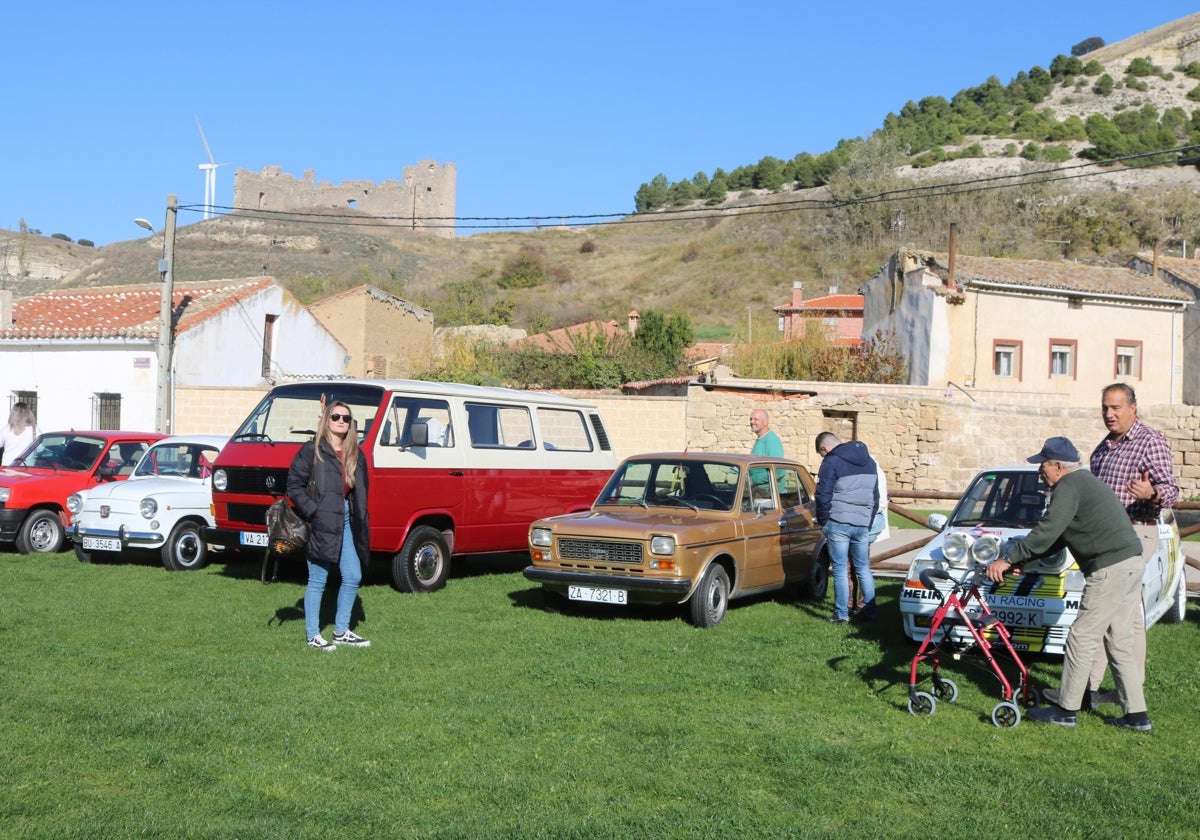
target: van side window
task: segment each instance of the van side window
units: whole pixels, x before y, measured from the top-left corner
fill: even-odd
[[[472,448],[536,449],[532,426],[532,418],[527,407],[480,403],[467,403],[465,407],[468,415],[468,428]]]
[[[384,446],[406,447],[412,445],[412,425],[416,422],[424,422],[428,430],[428,447],[454,447],[454,437],[448,403],[443,400],[402,396],[395,396],[383,419],[384,425],[380,432],[379,445]]]
[[[591,451],[593,447],[584,416],[580,411],[541,407],[536,410],[542,435],[542,448],[546,450]]]

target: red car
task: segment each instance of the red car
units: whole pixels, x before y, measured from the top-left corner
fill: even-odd
[[[67,497],[102,482],[123,480],[131,474],[138,461],[151,444],[165,436],[152,433],[112,431],[63,431],[41,434],[11,465],[0,470],[0,543],[15,542],[18,553],[59,553],[65,545],[65,530],[70,521],[66,506]]]

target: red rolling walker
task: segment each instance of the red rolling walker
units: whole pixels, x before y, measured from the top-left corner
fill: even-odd
[[[976,665],[990,671],[1000,680],[1002,700],[992,711],[991,720],[996,727],[1011,728],[1021,723],[1021,707],[1036,705],[1037,692],[1031,688],[1026,668],[1013,646],[1008,628],[990,609],[980,594],[978,583],[985,567],[981,566],[952,585],[949,595],[936,588],[935,580],[954,580],[947,572],[935,569],[921,570],[919,577],[926,588],[939,594],[940,603],[932,618],[928,636],[921,644],[911,663],[908,709],[913,715],[930,716],[935,713],[939,701],[954,703],[958,695],[957,684],[941,674],[941,657],[948,656],[955,661],[964,661],[970,652],[986,661],[986,666]],[[932,664],[932,693],[918,689],[918,666],[926,660]],[[997,656],[1010,658],[1017,671],[1015,687],[1006,675]],[[984,631],[990,631],[998,637],[999,645],[988,639]],[[939,629],[942,633],[941,640],[934,641]]]

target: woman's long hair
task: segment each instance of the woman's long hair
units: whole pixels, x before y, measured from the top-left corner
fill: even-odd
[[[36,420],[32,411],[27,403],[23,402],[17,402],[13,406],[8,419],[8,426],[13,432],[18,434],[23,433],[25,429],[36,424]]]
[[[359,448],[357,440],[357,417],[350,422],[347,434],[341,444],[341,456],[347,487],[354,489],[356,470],[359,457]],[[340,408],[342,413],[354,414],[345,403],[335,401],[328,404],[322,414],[316,432],[314,457],[319,460],[322,458],[319,442],[323,440],[327,441],[337,451],[337,439],[331,433],[329,416],[333,411]]]

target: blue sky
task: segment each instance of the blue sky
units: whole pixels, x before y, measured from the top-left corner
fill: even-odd
[[[131,221],[141,215],[161,228],[168,194],[177,194],[181,204],[202,204],[204,150],[194,119],[199,117],[218,164],[217,205],[232,203],[233,169],[277,165],[297,177],[310,168],[321,181],[400,179],[403,167],[426,158],[457,165],[457,216],[506,217],[632,212],[636,188],[661,171],[671,180],[757,162],[762,157],[826,152],[841,138],[867,135],[909,99],[951,94],[995,75],[1003,82],[1095,35],[1111,43],[1197,11],[1194,3],[1159,0],[979,4],[938,0],[918,3],[682,2],[374,2],[278,2],[136,3],[132,2],[8,3],[5,12],[5,128],[0,134],[0,228],[16,230],[22,217],[31,228],[106,243],[145,236]],[[180,212],[180,225],[200,221],[199,213]]]

